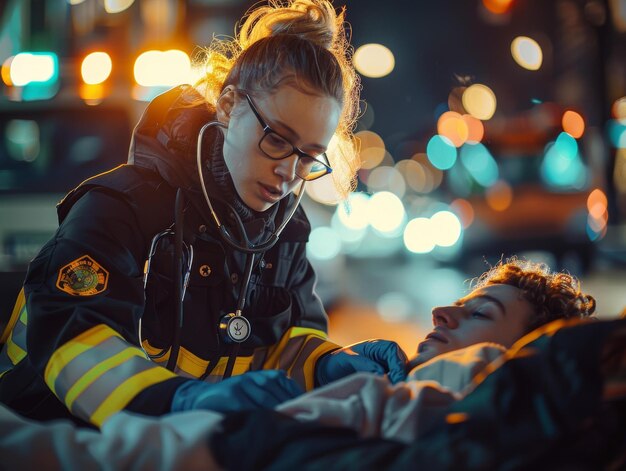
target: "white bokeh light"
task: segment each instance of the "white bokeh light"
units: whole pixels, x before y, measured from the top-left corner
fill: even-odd
[[[428,218],[421,217],[410,220],[406,226],[403,237],[405,246],[410,252],[417,253],[429,253],[434,249],[435,245],[433,234],[432,221]]]
[[[401,322],[406,320],[410,317],[411,307],[411,303],[408,297],[404,293],[398,292],[389,292],[382,295],[378,300],[376,304],[377,310],[381,318],[389,322]]]
[[[405,210],[401,200],[394,194],[390,192],[384,191],[374,194],[369,201],[368,207],[370,218],[370,223],[373,228],[382,233],[393,233],[399,228],[404,220],[405,214]]]
[[[453,213],[449,211],[439,211],[431,217],[431,225],[433,232],[435,245],[445,247],[449,247],[455,244],[458,240],[461,234],[462,227],[459,218]]]
[[[367,227],[369,223],[368,210],[368,203],[370,198],[366,193],[358,192],[349,194],[347,204],[339,204],[336,211],[339,219],[344,226],[350,229],[357,230]]]

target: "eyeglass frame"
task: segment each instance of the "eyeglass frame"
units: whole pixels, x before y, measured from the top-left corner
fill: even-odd
[[[279,133],[271,128],[263,118],[254,102],[248,93],[244,91],[241,91],[245,97],[252,111],[262,128],[263,134],[257,145],[265,157],[274,160],[284,160],[295,154],[297,155],[298,159],[296,163],[296,167],[301,158],[308,158],[323,165],[327,170],[327,172],[317,177],[310,179],[304,178],[296,173],[299,178],[306,181],[314,181],[333,172],[325,151],[318,155],[325,157],[326,163],[321,161],[307,153],[291,143],[291,141],[283,136]],[[292,151],[283,157],[273,157],[266,152],[261,146],[262,141],[270,134],[275,134],[282,139],[288,144],[292,146]]]

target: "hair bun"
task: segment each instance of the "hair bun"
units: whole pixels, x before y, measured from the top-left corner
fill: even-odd
[[[342,45],[344,39],[342,34],[344,17],[343,11],[337,14],[331,4],[324,0],[270,0],[267,6],[254,7],[247,14],[236,37],[242,50],[246,49],[249,45],[263,38],[283,34],[295,35],[329,50]]]

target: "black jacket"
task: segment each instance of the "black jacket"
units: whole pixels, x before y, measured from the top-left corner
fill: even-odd
[[[31,263],[16,311],[19,317],[1,356],[0,399],[24,415],[39,419],[71,416],[98,426],[117,410],[126,409],[150,415],[168,412],[175,388],[192,377],[212,382],[221,380],[232,347],[223,341],[218,332],[219,319],[235,309],[245,263],[245,254],[234,251],[221,240],[200,190],[196,164],[196,145],[199,128],[214,117],[205,105],[189,105],[185,87],[178,87],[152,100],[134,131],[128,164],[89,179],[67,195],[58,207],[60,228]],[[256,263],[250,282],[244,314],[252,324],[252,336],[241,345],[232,374],[240,374],[250,369],[282,369],[307,389],[313,388],[314,362],[322,355],[338,346],[326,341],[327,317],[314,289],[315,275],[304,253],[311,225],[300,207],[275,245]],[[145,289],[144,280],[150,246],[154,236],[170,228],[174,221],[174,202],[178,188],[185,195],[184,245],[193,247],[193,262],[184,302],[184,316],[178,360],[174,374],[165,368],[175,326],[174,273],[171,236],[162,238],[152,259]],[[274,228],[274,214],[279,222],[294,199],[290,196],[266,213],[245,222],[246,231],[254,241],[263,240]],[[232,220],[235,209],[215,184],[209,168],[202,170],[214,206],[223,221]],[[211,129],[204,136],[203,149],[221,152],[221,136]]]

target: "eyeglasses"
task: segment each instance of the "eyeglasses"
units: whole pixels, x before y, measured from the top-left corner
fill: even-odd
[[[298,158],[295,173],[301,179],[307,181],[312,181],[332,172],[326,153],[322,153],[315,156],[311,156],[292,144],[285,138],[272,129],[264,120],[257,109],[249,94],[245,93],[245,96],[264,133],[258,144],[260,149],[266,157],[275,160],[280,160],[285,159],[296,153]]]

